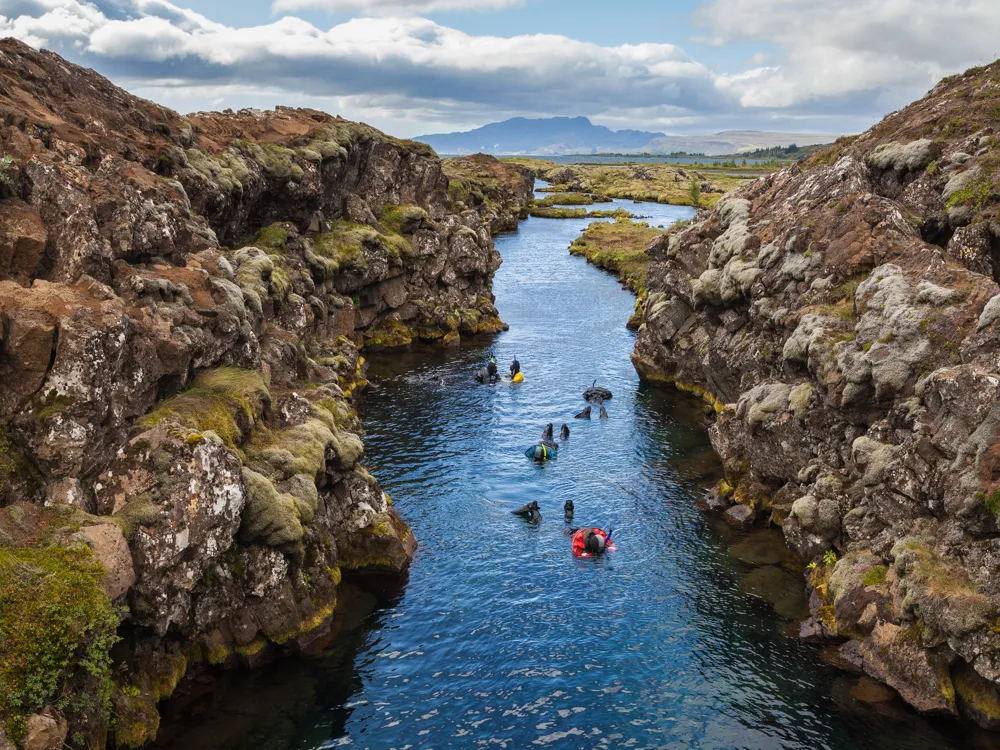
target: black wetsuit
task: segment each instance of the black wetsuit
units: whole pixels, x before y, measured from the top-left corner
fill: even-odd
[[[489,378],[493,381],[497,380],[498,374],[498,370],[495,362],[492,361],[487,364],[487,370]]]
[[[520,372],[521,370],[519,362],[515,358],[512,362],[510,366],[510,374],[512,378]]]

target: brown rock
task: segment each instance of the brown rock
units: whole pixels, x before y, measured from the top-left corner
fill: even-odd
[[[131,554],[128,544],[120,527],[112,522],[82,528],[80,534],[92,549],[105,571],[104,588],[110,598],[115,599],[127,592],[135,582],[136,578]]]
[[[962,715],[972,720],[985,729],[1000,732],[1000,692],[995,684],[979,675],[972,666],[961,660],[952,672],[952,676],[960,710]]]
[[[23,750],[62,750],[68,734],[68,724],[66,720],[58,717],[50,709],[46,709],[43,713],[30,716],[26,721],[25,734],[22,744]]]
[[[0,201],[0,280],[9,279],[23,286],[28,286],[33,278],[46,247],[47,233],[44,225],[37,212],[21,201],[17,200],[13,201]]]
[[[895,691],[863,675],[851,689],[850,693],[852,697],[861,702],[871,704],[888,702],[894,699],[897,695]]]
[[[337,541],[341,556],[341,565],[346,575],[400,574],[408,568],[417,545],[414,535],[392,508],[388,508],[385,512],[374,517],[371,524]]]
[[[940,657],[924,649],[915,628],[907,630],[890,623],[880,623],[864,641],[862,647],[865,670],[877,679],[895,688],[908,703],[922,713],[957,716],[954,687],[949,675],[947,663]]]

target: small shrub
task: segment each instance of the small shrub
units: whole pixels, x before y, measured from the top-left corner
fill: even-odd
[[[700,207],[701,203],[701,191],[699,182],[694,178],[691,182],[689,190],[689,194],[692,206],[696,208]]]

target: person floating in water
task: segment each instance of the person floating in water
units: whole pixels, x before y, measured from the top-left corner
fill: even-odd
[[[543,431],[541,439],[541,444],[553,450],[558,450],[558,446],[554,440],[554,425],[550,422]]]
[[[564,505],[564,515],[566,523],[572,522],[574,515],[575,507],[574,503],[572,499],[567,499]]]
[[[515,355],[510,365],[510,375],[512,379],[521,372],[521,367],[516,355]]]
[[[529,522],[537,524],[542,521],[539,505],[537,501],[533,501],[512,512],[515,515],[525,519]]]
[[[530,447],[525,452],[526,456],[540,463],[550,459],[555,459],[558,455],[558,450],[556,444],[550,444],[540,443]]]
[[[572,536],[572,544],[573,554],[578,557],[589,557],[602,555],[606,552],[614,549],[611,539],[612,529],[605,532],[599,528],[586,528],[575,531]]]
[[[496,363],[495,358],[491,356],[487,365],[487,372],[489,379],[491,383],[495,383],[498,379],[498,369]]]

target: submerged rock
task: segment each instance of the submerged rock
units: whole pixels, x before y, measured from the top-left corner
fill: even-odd
[[[748,529],[752,527],[756,518],[756,514],[753,508],[749,505],[734,505],[724,512],[723,517],[730,526],[741,529]]]

